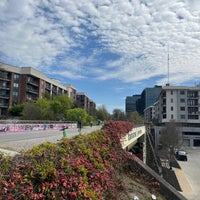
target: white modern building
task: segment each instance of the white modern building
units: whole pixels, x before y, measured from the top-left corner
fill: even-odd
[[[156,120],[157,122],[158,114],[158,109],[159,111],[158,107],[158,103],[160,102],[156,101],[154,104],[148,107],[144,110],[144,119],[145,123],[152,122],[150,121],[154,121]]]
[[[200,146],[200,86],[191,87],[183,86],[172,86],[168,85],[163,87],[159,96],[158,105],[153,105],[155,109],[151,108],[155,113],[154,117],[156,118],[160,125],[155,128],[155,134],[158,135],[163,126],[167,123],[173,122],[178,123],[181,129],[183,137],[184,145],[189,146]]]

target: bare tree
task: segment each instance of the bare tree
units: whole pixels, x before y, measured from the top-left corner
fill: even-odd
[[[165,128],[162,129],[160,136],[160,141],[164,148],[177,147],[181,145],[182,143],[182,134],[180,125],[176,123],[172,122],[168,123],[167,122]]]
[[[164,150],[167,150],[169,154],[169,166],[171,170],[172,168],[172,157],[174,150],[175,146],[176,148],[180,146],[182,143],[182,137],[181,126],[180,128],[179,124],[172,122],[168,123],[167,123],[164,129],[162,129],[160,137],[160,141],[163,146]]]

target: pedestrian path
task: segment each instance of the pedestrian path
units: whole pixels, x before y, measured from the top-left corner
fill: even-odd
[[[0,135],[0,152],[7,155],[14,156],[31,148],[36,145],[46,142],[56,143],[63,138],[63,132],[59,130],[47,130],[43,131],[25,132],[9,133],[2,135]],[[100,129],[101,129],[101,126],[91,126],[93,127],[87,126],[89,127],[85,126],[81,129],[80,133],[77,128],[73,128],[67,129],[67,138],[71,138],[78,135],[84,135]]]
[[[180,186],[182,190],[183,195],[184,194],[188,194],[192,192],[192,189],[187,179],[184,174],[183,170],[181,169],[173,168],[174,171],[178,180]]]

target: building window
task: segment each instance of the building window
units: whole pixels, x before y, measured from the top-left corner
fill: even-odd
[[[173,111],[173,106],[171,106],[171,111]]]
[[[171,103],[173,103],[173,98],[171,98]]]
[[[181,115],[180,117],[181,119],[185,119],[185,115]]]
[[[16,88],[20,87],[19,86],[19,84],[17,83],[13,83],[13,87]]]
[[[185,111],[185,107],[180,107],[181,112],[182,111]]]
[[[17,97],[18,96],[18,92],[16,91],[13,92],[13,97]]]
[[[180,101],[181,103],[185,103],[185,99],[181,98]]]
[[[12,96],[13,94],[12,105],[17,104],[18,96],[18,92],[17,91],[13,91],[13,92]]]
[[[17,81],[19,80],[19,74],[14,74],[14,80]]]
[[[171,91],[171,95],[173,95],[173,91]]]
[[[183,90],[181,90],[180,93],[180,95],[185,95],[185,91]]]
[[[172,113],[171,115],[171,119],[174,119],[174,117]]]
[[[166,114],[163,114],[163,119],[166,119]]]

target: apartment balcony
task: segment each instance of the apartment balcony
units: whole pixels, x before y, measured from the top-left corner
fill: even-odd
[[[10,90],[10,84],[0,84],[0,87],[1,89]]]
[[[9,81],[11,81],[11,79],[10,75],[4,75],[0,74],[0,80]]]
[[[51,89],[49,89],[45,88],[45,92],[49,93],[50,94],[51,93]]]
[[[26,100],[31,101],[36,101],[37,100],[37,96],[35,95],[27,95]]]
[[[188,110],[188,115],[199,115],[200,113],[200,111],[196,110],[197,111],[189,112]]]
[[[36,94],[38,94],[38,90],[28,87],[26,91],[26,92]]]
[[[46,85],[45,89],[47,90],[51,90],[51,85]]]
[[[2,108],[6,108],[10,105],[9,104],[4,102],[0,102],[0,107]]]
[[[187,107],[190,108],[198,108],[200,105],[198,104],[193,104],[195,105],[188,104]]]
[[[31,79],[28,79],[27,81],[27,85],[28,84],[36,86],[39,86],[39,82]]]
[[[56,87],[53,87],[52,90],[52,94],[53,94],[57,95],[58,93],[58,91]]]
[[[199,97],[199,95],[187,95],[187,98],[190,99],[198,99]]]
[[[197,114],[190,114],[192,115],[188,114],[188,120],[198,120],[199,119],[199,115]]]
[[[9,99],[10,97],[10,95],[8,94],[0,94],[0,98],[5,99]]]

